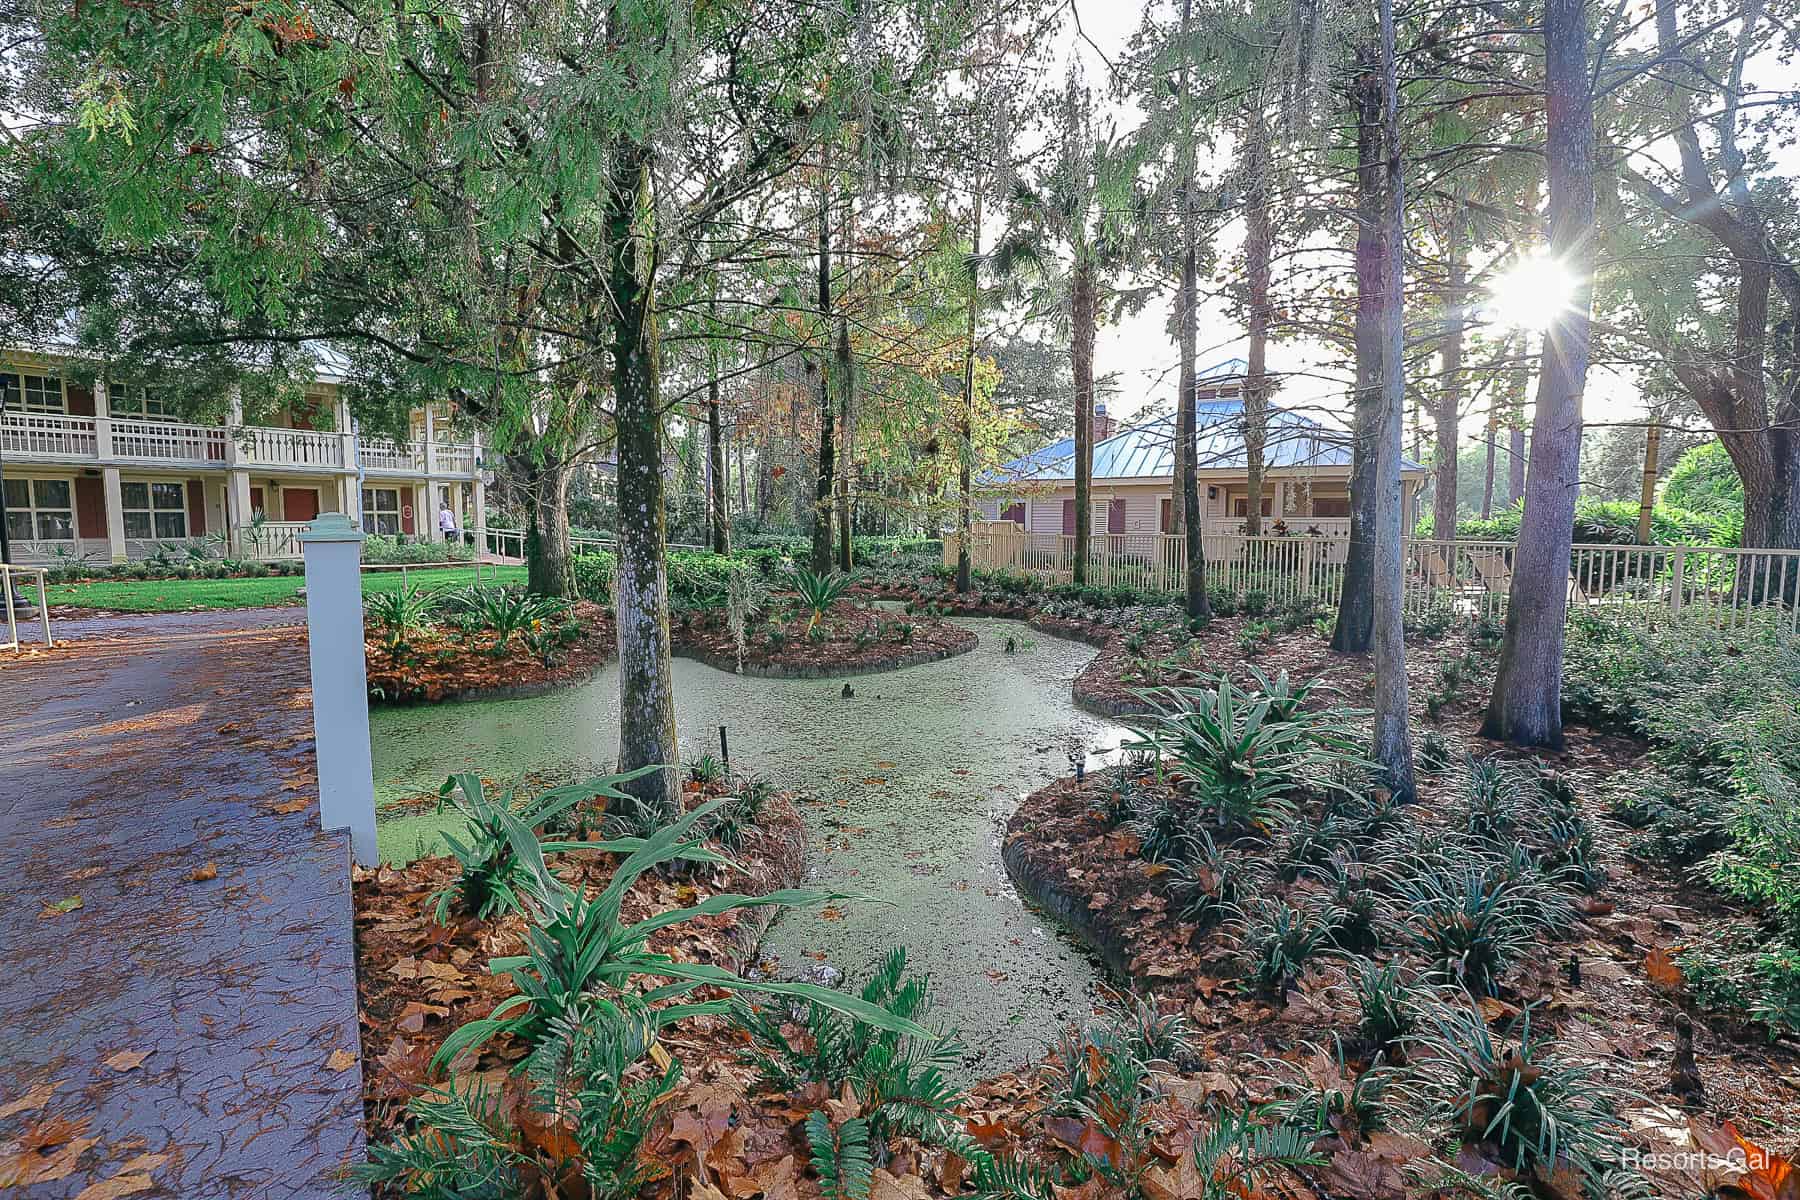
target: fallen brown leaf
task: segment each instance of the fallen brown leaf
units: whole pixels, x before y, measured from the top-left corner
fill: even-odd
[[[103,1064],[118,1072],[127,1072],[140,1067],[153,1051],[119,1051],[103,1059]]]
[[[214,880],[218,875],[218,869],[215,862],[210,861],[202,866],[191,871],[188,876],[189,882],[202,882]]]
[[[335,1072],[341,1072],[358,1063],[358,1055],[348,1050],[340,1048],[333,1051],[326,1061],[326,1067]]]
[[[62,1086],[61,1080],[39,1082],[23,1095],[0,1106],[0,1118],[10,1117],[19,1113],[42,1108],[48,1101],[54,1092]]]
[[[74,1200],[111,1200],[145,1191],[154,1186],[150,1176],[142,1173],[122,1173],[105,1180],[91,1184],[75,1195]]]

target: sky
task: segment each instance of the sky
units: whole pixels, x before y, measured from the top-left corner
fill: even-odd
[[[1108,402],[1114,416],[1126,417],[1151,404],[1174,405],[1179,355],[1167,328],[1173,296],[1161,296],[1140,311],[1100,330],[1096,347],[1096,372],[1116,375],[1117,393]],[[1276,402],[1304,410],[1316,419],[1348,421],[1350,404],[1346,380],[1328,363],[1333,354],[1318,342],[1273,341],[1266,352],[1270,371],[1286,375]],[[1137,1],[1069,0],[1078,13],[1085,41],[1075,35],[1072,22],[1064,22],[1060,60],[1064,66],[1073,58],[1079,60],[1085,75],[1099,92],[1110,75],[1106,60],[1118,60],[1141,21],[1142,5]],[[1631,421],[1644,414],[1634,371],[1599,365],[1591,370],[1585,409],[1590,422]],[[1209,298],[1201,306],[1198,359],[1201,367],[1223,359],[1248,356],[1242,323],[1230,305]],[[1476,441],[1482,432],[1480,420],[1464,418],[1462,433],[1465,441]],[[1227,254],[1241,236],[1236,226],[1226,229],[1220,248]],[[1119,113],[1122,126],[1136,121],[1134,113]]]

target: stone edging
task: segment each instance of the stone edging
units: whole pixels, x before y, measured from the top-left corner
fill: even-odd
[[[1054,880],[1048,864],[1039,862],[1035,844],[1027,840],[1019,826],[1019,819],[1033,799],[1028,796],[1010,822],[1001,850],[1002,861],[1017,890],[1030,903],[1046,912],[1090,950],[1098,955],[1118,979],[1132,982],[1129,953],[1123,940],[1097,922],[1088,904],[1088,896],[1070,891]]]
[[[922,648],[883,663],[839,667],[825,666],[788,667],[777,664],[761,665],[747,662],[740,673],[734,655],[717,654],[692,645],[673,644],[673,652],[729,674],[741,674],[747,677],[797,679],[826,679],[878,674],[944,660],[972,651],[979,643],[978,635],[970,631],[962,631],[966,636],[966,642],[961,639],[956,646]]]

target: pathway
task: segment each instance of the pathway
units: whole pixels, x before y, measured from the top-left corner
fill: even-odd
[[[0,666],[0,952],[0,1007],[8,1033],[0,1042],[0,1193],[61,1199],[120,1175],[107,1195],[286,1198],[342,1196],[335,1169],[361,1157],[363,1141],[351,902],[345,837],[318,831],[305,644],[298,609],[57,621],[54,633],[75,644]]]

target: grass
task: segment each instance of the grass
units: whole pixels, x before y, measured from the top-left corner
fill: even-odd
[[[303,575],[224,579],[120,579],[48,586],[45,598],[53,605],[125,612],[166,612],[237,609],[298,604],[304,581]],[[468,566],[407,570],[405,581],[427,587],[474,582],[474,567]],[[364,595],[397,590],[403,585],[401,571],[365,572],[362,579]],[[496,573],[500,582],[524,582],[526,573],[524,566],[500,566]],[[495,579],[496,568],[483,570],[483,582]]]

